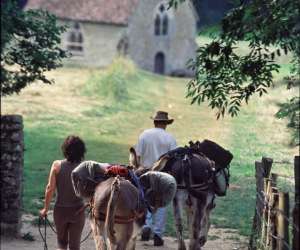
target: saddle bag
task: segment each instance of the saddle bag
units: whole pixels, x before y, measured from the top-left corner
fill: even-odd
[[[226,194],[227,189],[229,185],[229,180],[230,176],[229,169],[229,165],[233,158],[233,156],[231,152],[225,149],[216,143],[212,141],[208,140],[205,140],[200,143],[196,143],[197,147],[198,150],[209,158],[215,162],[215,170],[216,168],[214,175],[214,190],[217,196],[225,196]]]
[[[90,199],[93,196],[95,188],[97,184],[107,179],[108,178],[105,174],[106,170],[106,168],[110,165],[106,163],[100,163],[93,161],[84,161],[81,163],[72,171],[71,176],[73,186],[75,193],[78,197]]]
[[[229,185],[229,177],[230,179],[229,167],[225,167],[227,168],[222,168],[216,171],[214,175],[214,190],[216,194],[216,195],[221,196],[225,196],[226,194],[227,189]]]
[[[154,208],[163,207],[167,206],[173,199],[175,195],[177,188],[177,184],[175,178],[171,175],[166,173],[154,171],[148,171],[148,172],[142,175],[141,174],[140,181],[141,185],[143,188],[145,193],[145,198],[150,206]]]
[[[215,162],[215,167],[218,169],[227,167],[230,163],[233,158],[233,156],[231,152],[225,149],[216,143],[212,141],[206,139],[197,145],[199,151]]]

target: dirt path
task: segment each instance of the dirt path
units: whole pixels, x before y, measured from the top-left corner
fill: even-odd
[[[239,235],[235,230],[223,229],[216,228],[212,227],[209,233],[209,238],[203,250],[246,250],[247,239]],[[29,241],[21,239],[17,239],[1,238],[1,250],[37,250],[39,249],[43,250],[44,248],[43,242],[39,234],[38,227],[32,226],[32,224],[24,221],[21,232],[23,234],[29,233],[34,237],[35,241]],[[165,243],[164,247],[153,247],[153,241],[145,242],[138,241],[136,249],[139,250],[166,250],[177,249],[177,243],[175,238],[165,237]],[[47,238],[48,250],[52,250],[56,249],[56,236],[48,226],[47,231]],[[81,250],[91,250],[95,249],[93,240],[91,236],[82,244]],[[83,233],[83,237],[85,237],[89,231],[90,228],[87,222]]]

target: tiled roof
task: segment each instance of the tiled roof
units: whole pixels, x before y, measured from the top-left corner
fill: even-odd
[[[85,21],[98,22],[112,24],[124,25],[128,24],[128,20],[131,15],[135,9],[137,5],[139,0],[28,0],[25,9],[42,9],[46,10],[60,18],[67,19]]]

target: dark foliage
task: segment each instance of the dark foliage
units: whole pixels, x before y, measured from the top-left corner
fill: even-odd
[[[195,78],[188,85],[188,92],[187,97],[191,99],[191,103],[201,103],[208,101],[210,107],[217,110],[217,118],[224,115],[226,112],[232,116],[237,115],[243,102],[248,103],[250,97],[257,93],[261,96],[267,92],[273,81],[273,75],[274,71],[278,71],[280,66],[275,62],[275,58],[287,53],[291,53],[294,58],[292,62],[294,68],[288,81],[288,86],[294,86],[299,88],[300,84],[300,2],[293,0],[283,0],[279,1],[267,0],[252,0],[248,1],[239,1],[240,5],[231,10],[222,20],[220,36],[207,45],[198,48],[196,59],[189,64],[195,70],[196,74]],[[291,99],[289,103],[283,104],[276,117],[290,117],[290,121],[289,126],[294,129],[296,137],[296,143],[299,143],[299,95]],[[249,53],[245,55],[240,55],[236,53],[237,42],[242,40],[249,42]],[[170,5],[175,7],[184,0],[171,0]],[[274,45],[276,50],[269,48]]]
[[[61,60],[67,56],[65,51],[59,48],[60,40],[60,34],[65,30],[64,27],[59,27],[57,23],[56,17],[47,12],[34,10],[23,11],[16,0],[9,0],[7,1],[1,1],[1,95],[9,95],[14,93],[18,93],[26,86],[34,81],[39,80],[43,83],[50,84],[53,82],[47,79],[44,73],[61,66]]]

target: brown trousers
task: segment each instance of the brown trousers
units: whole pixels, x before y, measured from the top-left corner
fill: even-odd
[[[78,213],[80,207],[62,207],[54,206],[54,220],[57,232],[57,240],[58,248],[63,249],[67,249],[68,245],[70,250],[80,250],[80,245],[81,235],[85,222],[85,217],[84,210]]]

